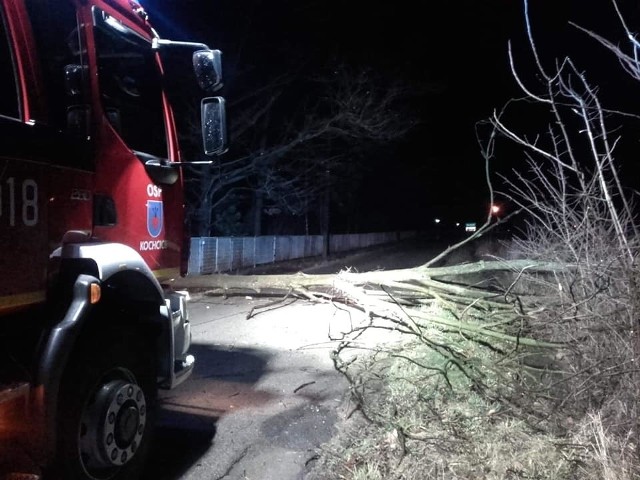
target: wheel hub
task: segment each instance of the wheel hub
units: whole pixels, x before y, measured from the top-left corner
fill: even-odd
[[[116,443],[119,447],[124,448],[132,442],[136,436],[139,423],[140,414],[136,405],[128,405],[120,410],[117,416],[115,426],[115,437]]]
[[[123,380],[112,380],[99,388],[92,403],[85,409],[80,436],[80,447],[82,455],[88,467],[93,468],[105,468],[122,466],[131,460],[135,454],[144,434],[146,423],[146,404],[143,392],[137,384]]]

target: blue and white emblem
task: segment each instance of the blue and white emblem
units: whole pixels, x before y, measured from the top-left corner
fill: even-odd
[[[151,237],[155,238],[159,236],[162,230],[163,226],[163,201],[149,200],[147,202],[147,228],[148,232]]]

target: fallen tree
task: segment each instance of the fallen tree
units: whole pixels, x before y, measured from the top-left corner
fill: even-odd
[[[483,369],[472,365],[476,360],[469,357],[459,345],[474,342],[500,356],[503,370],[508,368],[507,358],[526,357],[525,350],[563,349],[569,347],[561,342],[538,337],[528,325],[531,315],[540,311],[543,305],[549,305],[557,295],[545,279],[566,272],[570,267],[564,264],[543,261],[499,259],[441,267],[432,266],[442,255],[426,264],[408,269],[371,271],[358,273],[347,270],[334,275],[311,275],[300,273],[289,275],[231,275],[227,274],[187,277],[179,282],[181,288],[200,291],[206,295],[280,297],[248,312],[250,318],[291,298],[331,304],[358,314],[349,332],[342,332],[334,357],[337,367],[345,373],[347,366],[340,357],[345,351],[360,344],[362,334],[369,330],[383,330],[402,335],[403,341],[417,341],[431,348],[440,355],[445,363],[453,365],[468,378],[479,385],[483,382]],[[477,234],[448,249],[446,254],[483,235],[495,225],[488,220]],[[526,293],[520,283],[525,276],[530,286],[534,275],[538,278],[537,294]],[[446,345],[433,340],[434,330],[449,335]],[[448,384],[447,367],[440,370]],[[384,349],[384,344],[373,347]]]
[[[517,280],[525,273],[551,274],[566,271],[568,266],[550,262],[523,260],[495,260],[440,267],[422,266],[406,269],[355,273],[347,270],[336,274],[311,275],[302,273],[282,275],[231,275],[227,274],[187,277],[179,282],[181,288],[201,291],[208,295],[255,295],[305,298],[312,301],[338,303],[364,312],[368,315],[400,321],[419,318],[446,327],[490,337],[506,339],[525,345],[546,346],[560,346],[558,344],[513,336],[505,333],[509,324],[520,321],[527,316],[524,299],[542,301],[542,295],[527,296],[515,291]],[[497,273],[507,274],[515,279],[505,288],[495,283],[484,285],[487,278],[494,280]],[[430,313],[437,306],[449,312],[456,312],[455,319]],[[484,277],[474,285],[468,280]],[[250,316],[257,314],[257,310],[251,312]]]
[[[287,303],[292,298],[329,304],[352,313],[350,328],[340,332],[328,332],[336,346],[332,355],[335,367],[349,379],[352,406],[349,415],[357,411],[370,423],[392,433],[400,452],[397,462],[419,443],[423,446],[446,443],[452,452],[463,448],[469,439],[461,436],[452,439],[450,429],[458,428],[454,422],[438,420],[446,428],[442,431],[431,428],[426,411],[440,410],[425,394],[437,398],[464,395],[472,392],[479,397],[474,402],[486,402],[487,409],[475,413],[483,416],[493,408],[539,421],[549,410],[545,408],[537,411],[529,401],[550,390],[551,382],[558,380],[562,366],[558,359],[576,345],[543,336],[536,329],[539,314],[560,301],[555,277],[570,273],[571,266],[542,260],[507,260],[496,259],[441,267],[433,266],[435,262],[408,269],[364,272],[343,271],[334,275],[212,275],[184,278],[179,285],[208,295],[223,296],[245,295],[272,297],[248,313],[248,319]],[[390,393],[383,383],[390,369],[397,370],[405,389],[421,393],[413,395]]]

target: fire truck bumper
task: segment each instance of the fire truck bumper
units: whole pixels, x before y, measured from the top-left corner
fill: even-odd
[[[170,384],[167,388],[174,388],[186,380],[192,372],[195,365],[195,357],[188,352],[191,344],[191,326],[188,317],[188,311],[187,307],[188,295],[186,292],[172,291],[167,296],[167,306],[170,310],[171,320],[173,331],[173,348],[174,354],[173,371]]]

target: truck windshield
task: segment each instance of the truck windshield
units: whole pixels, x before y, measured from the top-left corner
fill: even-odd
[[[93,13],[99,81],[103,106],[109,121],[125,142],[132,150],[145,152],[163,158],[167,158],[167,145],[163,111],[161,79],[151,43],[115,18],[103,11],[94,7]]]

